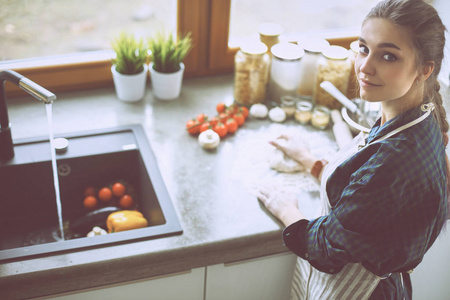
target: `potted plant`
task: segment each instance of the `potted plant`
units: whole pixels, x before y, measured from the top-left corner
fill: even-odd
[[[179,97],[181,89],[184,70],[185,68],[183,61],[192,48],[192,39],[190,33],[181,38],[175,39],[172,34],[166,34],[162,32],[157,32],[154,36],[149,39],[148,46],[151,53],[150,73],[154,95],[159,99],[164,100],[171,100]]]
[[[137,39],[134,35],[123,32],[114,38],[111,45],[117,56],[112,60],[113,64],[111,68],[112,74],[117,96],[121,100],[129,102],[139,101],[144,97],[146,85],[148,67],[146,61],[148,56],[147,47],[143,39]]]

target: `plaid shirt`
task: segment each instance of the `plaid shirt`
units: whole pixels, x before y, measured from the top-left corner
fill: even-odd
[[[415,268],[421,261],[425,253],[433,243],[440,232],[446,218],[447,204],[445,149],[440,128],[433,116],[429,116],[423,121],[385,140],[366,147],[340,165],[327,181],[327,194],[332,207],[330,214],[310,221],[302,220],[287,227],[282,236],[287,247],[302,258],[306,259],[318,270],[329,273],[338,273],[347,262],[360,262],[370,271],[379,276],[384,276],[392,272],[403,272]],[[424,114],[419,108],[414,108],[390,120],[380,127],[380,119],[372,128],[365,142],[369,143]],[[379,284],[371,299],[395,299],[402,293],[399,273],[393,275]],[[411,294],[409,276],[405,275],[408,288],[406,293]]]

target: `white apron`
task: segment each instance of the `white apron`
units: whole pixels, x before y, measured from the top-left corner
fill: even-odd
[[[294,274],[291,292],[291,300],[323,300],[327,299],[334,300],[339,299],[352,300],[363,300],[368,299],[382,278],[370,272],[359,263],[348,263],[338,274],[328,274],[320,271],[311,266],[308,261],[298,257]],[[321,209],[321,215],[328,215],[331,208],[326,191],[326,183],[328,178],[339,165],[362,149],[372,144],[386,139],[422,121],[429,116],[434,107],[432,103],[422,105],[421,109],[425,112],[422,116],[396,129],[377,140],[365,146],[365,140],[366,134],[363,132],[356,136],[351,143],[339,151],[335,156],[325,167],[322,176],[320,189]]]

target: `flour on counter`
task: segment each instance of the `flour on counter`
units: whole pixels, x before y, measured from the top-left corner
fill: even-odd
[[[330,132],[313,130],[307,126],[280,124],[272,123],[266,126],[262,126],[259,130],[241,130],[235,138],[237,139],[235,153],[236,153],[231,172],[232,179],[240,181],[249,192],[255,193],[259,190],[261,186],[274,186],[287,192],[291,192],[296,193],[300,191],[305,191],[310,192],[319,191],[319,182],[314,178],[300,164],[299,170],[295,172],[279,172],[271,168],[271,159],[273,162],[274,147],[267,142],[274,140],[282,134],[300,134],[309,147],[312,153],[318,157],[326,159],[332,156],[337,150],[337,146]]]

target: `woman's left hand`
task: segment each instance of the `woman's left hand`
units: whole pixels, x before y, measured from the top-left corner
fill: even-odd
[[[258,200],[262,202],[269,211],[272,214],[281,221],[282,221],[285,226],[287,226],[301,219],[305,219],[304,215],[301,212],[298,208],[298,201],[296,196],[292,193],[288,193],[279,191],[273,187],[265,187],[260,189],[259,193],[257,195]]]

